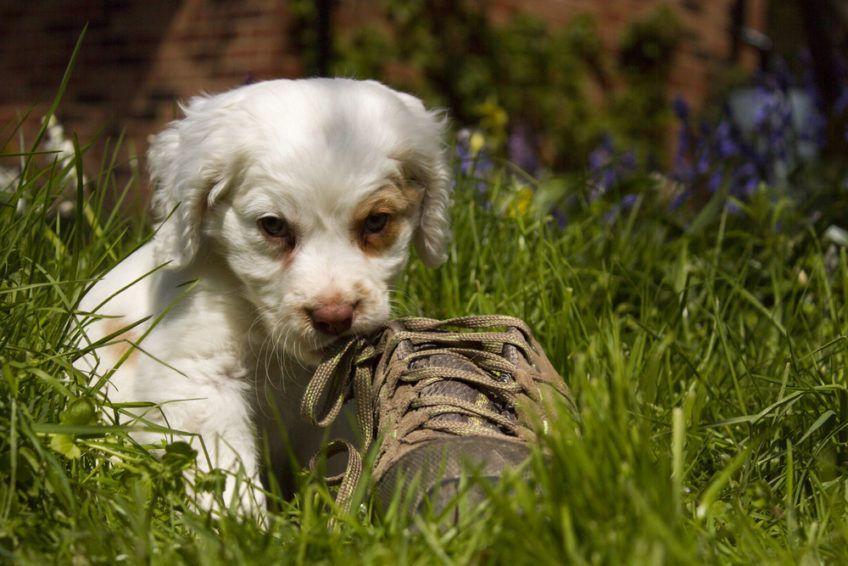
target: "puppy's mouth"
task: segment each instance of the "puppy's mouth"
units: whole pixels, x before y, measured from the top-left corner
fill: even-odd
[[[336,353],[353,338],[362,336],[367,337],[372,336],[378,328],[382,328],[383,325],[376,325],[369,324],[359,328],[354,328],[337,336],[330,336],[322,335],[317,338],[315,346],[310,353],[322,359],[326,359]]]
[[[323,358],[330,355],[336,351],[352,337],[348,335],[342,335],[335,337],[328,337],[320,342],[312,351],[312,353]]]

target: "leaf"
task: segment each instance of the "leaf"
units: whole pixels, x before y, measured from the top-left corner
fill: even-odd
[[[701,519],[705,518],[711,506],[718,496],[724,487],[739,468],[743,465],[751,451],[751,445],[737,454],[725,468],[715,475],[715,477],[705,491],[697,508],[696,513],[697,517]]]
[[[178,441],[168,444],[165,448],[165,453],[162,459],[163,464],[174,471],[180,471],[189,468],[195,463],[197,455],[197,451],[191,447],[189,443],[182,441]]]
[[[93,401],[87,398],[79,398],[70,402],[66,409],[60,415],[61,425],[53,425],[55,430],[60,431],[51,434],[50,447],[70,460],[81,458],[81,449],[74,443],[75,435],[72,431],[82,428],[92,428],[88,426],[96,420],[96,410]]]
[[[720,190],[716,192],[710,200],[687,228],[686,231],[690,235],[698,233],[708,226],[721,212],[726,201],[727,191],[727,186],[722,186]]]
[[[90,424],[95,421],[96,415],[96,411],[94,403],[89,398],[78,398],[70,403],[60,417],[61,423],[68,425],[76,425],[80,426]]]
[[[77,459],[81,457],[81,451],[78,446],[74,443],[74,439],[72,435],[62,434],[53,434],[50,443],[50,448],[69,459]]]
[[[798,442],[798,445],[802,443],[812,434],[828,421],[831,417],[835,416],[835,412],[832,410],[827,410],[811,425],[802,437]]]

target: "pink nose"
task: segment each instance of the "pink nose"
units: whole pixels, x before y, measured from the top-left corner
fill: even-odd
[[[313,325],[315,329],[322,333],[337,336],[351,328],[353,316],[353,305],[345,303],[330,303],[309,311],[310,316]]]

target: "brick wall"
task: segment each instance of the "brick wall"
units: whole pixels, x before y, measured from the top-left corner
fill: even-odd
[[[126,151],[145,152],[147,136],[178,115],[176,102],[203,91],[216,92],[243,83],[246,78],[299,77],[302,65],[290,42],[290,20],[284,1],[276,0],[46,0],[27,2],[21,1],[0,3],[0,125],[14,119],[34,105],[27,127],[31,131],[56,89],[79,31],[88,23],[86,38],[59,115],[67,130],[76,131],[83,142],[104,135],[115,139],[122,130],[126,132]],[[688,30],[683,50],[677,58],[671,79],[671,91],[681,93],[696,105],[704,98],[715,71],[727,62],[730,54],[731,0],[493,0],[491,18],[502,22],[520,10],[528,10],[559,26],[580,12],[596,15],[605,46],[612,51],[628,23],[666,2],[675,8]],[[373,0],[338,0],[337,26],[363,25],[376,12]],[[765,0],[748,0],[748,24],[761,29],[765,18]],[[93,148],[87,160],[95,170],[104,150],[102,142]],[[742,53],[747,66],[755,65],[754,53]],[[130,165],[125,151],[119,165],[126,170]]]

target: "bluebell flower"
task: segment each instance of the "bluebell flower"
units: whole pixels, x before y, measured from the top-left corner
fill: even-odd
[[[705,145],[699,153],[695,169],[696,174],[701,175],[705,175],[709,173],[713,167],[712,155],[709,150],[709,146]]]
[[[636,202],[639,197],[635,194],[630,193],[624,196],[621,200],[621,207],[624,209],[628,209],[632,207]]]
[[[603,219],[605,223],[612,224],[619,217],[621,213],[631,208],[636,203],[638,196],[632,193],[626,195],[617,203],[616,203],[604,214]]]
[[[559,207],[555,207],[551,213],[553,218],[559,228],[563,228],[568,224],[568,219],[566,213]]]
[[[712,193],[717,192],[721,187],[724,180],[724,175],[720,169],[714,172],[709,178],[708,185],[708,190]]]
[[[507,150],[509,159],[518,166],[532,175],[537,174],[539,167],[539,159],[534,147],[533,139],[528,129],[522,124],[518,124],[512,130],[507,142]]]
[[[618,205],[614,205],[610,210],[604,213],[603,217],[603,221],[607,224],[612,224],[617,218],[620,211]]]
[[[489,179],[495,168],[494,163],[484,149],[479,149],[476,154],[472,145],[472,132],[464,128],[458,132],[456,146],[456,155],[459,161],[460,171],[463,175],[474,177],[477,181],[475,184],[477,191],[482,194],[488,191]]]
[[[676,194],[671,202],[668,206],[669,210],[675,210],[679,208],[688,200],[691,195],[691,191],[687,190],[683,190]]]
[[[677,148],[674,156],[671,177],[675,180],[687,185],[692,182],[694,176],[694,172],[691,167],[688,157],[692,147],[692,136],[688,124],[682,124],[678,135]]]
[[[637,169],[636,156],[632,151],[617,153],[612,139],[609,135],[605,135],[598,146],[589,154],[589,169],[593,185],[589,195],[590,201],[594,201],[631,175]]]
[[[753,162],[748,161],[741,164],[736,170],[733,175],[733,181],[731,185],[731,194],[740,197],[751,197],[761,181],[758,169]]]
[[[719,156],[725,159],[739,155],[740,149],[739,144],[736,139],[730,122],[726,118],[719,123],[715,131],[716,138]]]
[[[724,207],[727,212],[732,215],[737,215],[741,210],[739,206],[736,201],[731,200],[725,201]]]
[[[772,119],[778,103],[774,93],[765,87],[765,85],[758,85],[754,92],[756,96],[755,101],[756,108],[753,120],[755,128],[761,131],[767,131],[772,123]]]
[[[613,154],[614,149],[612,140],[609,135],[605,135],[598,146],[589,154],[589,166],[592,171],[598,171],[607,166],[608,166]]]
[[[636,155],[634,151],[630,150],[623,153],[620,158],[619,162],[619,166],[622,171],[628,173],[634,172],[637,168],[637,164]]]
[[[469,146],[469,140],[470,134],[467,129],[463,129],[458,132],[455,148],[456,156],[458,159],[460,167],[460,171],[464,174],[469,174],[473,167],[473,163],[474,159]]]

